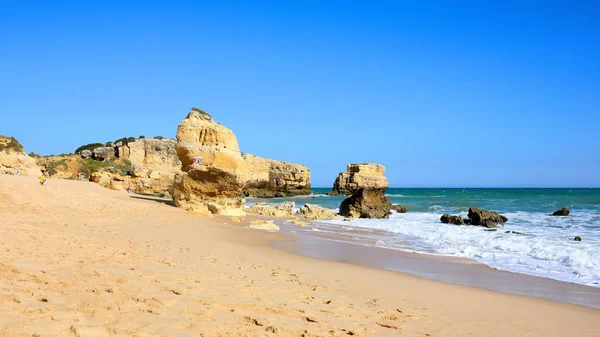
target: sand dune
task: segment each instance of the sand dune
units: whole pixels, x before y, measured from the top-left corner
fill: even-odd
[[[276,234],[246,229],[227,218],[205,218],[192,215],[158,200],[105,189],[93,183],[50,179],[48,186],[38,186],[36,177],[0,176],[0,336],[140,336],[414,336],[597,336],[600,328],[600,311],[576,306],[440,283],[391,272],[297,256],[268,247],[268,240],[277,238]]]

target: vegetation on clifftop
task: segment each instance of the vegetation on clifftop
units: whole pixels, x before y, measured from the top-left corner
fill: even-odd
[[[105,161],[97,161],[91,158],[87,158],[82,160],[81,174],[82,173],[89,177],[93,173],[99,171],[104,170],[124,176],[129,175],[132,169],[132,164],[130,160],[124,159],[112,159]]]
[[[13,137],[6,137],[7,141],[6,143],[0,143],[0,151],[9,151],[20,152],[24,152],[24,147]]]

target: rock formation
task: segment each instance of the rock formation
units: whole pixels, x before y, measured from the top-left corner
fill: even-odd
[[[467,224],[464,219],[459,216],[455,216],[447,214],[445,214],[441,216],[440,220],[442,223],[460,225],[465,225]]]
[[[384,176],[385,168],[383,165],[371,163],[360,163],[358,164],[348,164],[347,168],[347,172],[341,172],[335,180],[332,191],[327,194],[330,195],[350,195],[362,188],[373,190],[385,191],[389,185],[386,177]]]
[[[502,226],[509,220],[504,216],[499,214],[498,212],[478,209],[478,208],[473,207],[468,209],[468,219],[464,219],[459,216],[454,216],[447,214],[442,215],[440,219],[441,223],[449,223],[459,225],[468,225],[481,226],[489,228],[494,228],[498,226]]]
[[[306,167],[301,165],[263,158],[250,154],[245,154],[242,156],[248,167],[249,175],[248,180],[243,190],[246,195],[265,198],[294,196],[299,195],[308,195],[312,193],[310,186],[310,170]]]
[[[326,208],[319,206],[311,204],[305,204],[304,206],[300,207],[296,214],[306,219],[311,220],[330,220],[339,218],[340,216],[334,212],[333,212]]]
[[[340,207],[340,213],[342,216],[346,216],[354,218],[375,218],[380,219],[389,217],[390,211],[392,206],[388,198],[384,196],[383,191],[379,190],[361,188],[343,201]]]
[[[241,215],[246,214],[242,208],[244,201],[241,197],[243,188],[249,175],[247,166],[241,155],[236,137],[231,130],[215,122],[210,115],[201,110],[194,108],[178,126],[176,151],[181,162],[183,172],[176,176],[172,195],[176,205],[201,214],[214,214]]]
[[[502,226],[507,220],[506,216],[501,215],[497,212],[477,209],[479,208],[471,207],[468,211],[468,216],[471,221],[470,222],[471,225],[479,226],[483,226],[489,228],[494,228],[498,226],[498,225]]]
[[[0,136],[0,174],[14,174],[14,168],[17,167],[19,175],[34,175],[38,176],[42,173],[35,160],[25,153],[23,146],[13,137]]]
[[[399,204],[395,204],[393,205],[392,206],[392,210],[394,210],[398,213],[406,213],[407,211],[405,207]]]
[[[282,203],[274,204],[259,203],[251,206],[246,210],[247,212],[266,216],[283,217],[288,216],[292,216],[294,212],[295,204],[296,203],[287,201]]]
[[[97,147],[92,150],[91,155],[94,160],[103,160],[101,161],[110,160],[114,158],[115,158],[115,148],[111,147]]]
[[[559,209],[561,210],[556,211],[552,214],[550,215],[555,216],[568,216],[570,213],[569,209],[565,207],[566,208]]]
[[[189,114],[178,126],[176,151],[181,163],[183,172],[176,178],[173,188],[173,198],[176,205],[207,214],[222,214],[241,215],[245,213],[241,207],[243,194],[265,197],[284,196],[303,194],[310,194],[310,171],[304,166],[262,158],[251,155],[242,156],[235,134],[223,125],[216,123],[209,114],[194,107]]]
[[[257,229],[269,231],[279,231],[280,227],[275,224],[272,220],[253,220],[249,226],[248,227],[253,229]]]

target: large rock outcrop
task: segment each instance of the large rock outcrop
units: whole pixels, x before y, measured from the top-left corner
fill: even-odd
[[[173,199],[176,205],[205,214],[220,214],[243,215],[244,211],[241,206],[244,194],[265,197],[284,196],[304,194],[310,194],[310,171],[304,166],[262,158],[251,155],[242,156],[236,136],[231,130],[213,120],[209,114],[194,107],[189,114],[178,126],[176,151],[181,163],[182,173],[176,177],[173,189]]]
[[[464,219],[459,216],[455,216],[447,214],[442,215],[440,219],[441,223],[446,223],[458,225],[468,225],[481,226],[489,228],[495,228],[498,226],[503,226],[508,220],[506,217],[494,211],[483,210],[473,207],[468,209],[468,219]]]
[[[248,180],[244,188],[244,193],[248,196],[252,196],[264,198],[293,196],[300,195],[307,195],[311,194],[310,171],[307,167],[301,165],[269,159],[263,158],[250,154],[245,154],[242,156],[247,165],[249,173]]]
[[[392,207],[391,203],[381,190],[369,189],[361,188],[343,201],[340,207],[340,215],[355,218],[375,218],[379,219],[384,218],[388,218]]]
[[[493,211],[481,210],[475,207],[473,207],[468,209],[468,216],[470,220],[471,225],[479,226],[483,226],[489,228],[494,228],[498,226],[503,226],[506,221],[508,220],[505,216],[501,215],[497,212]]]
[[[348,164],[347,168],[347,172],[341,172],[335,180],[332,191],[327,194],[332,195],[350,195],[362,188],[372,190],[376,190],[385,191],[389,185],[387,179],[383,174],[385,173],[385,168],[383,165],[372,163],[360,163],[358,164]]]
[[[17,167],[18,173],[20,175],[40,175],[41,171],[36,162],[36,160],[27,155],[22,145],[13,137],[0,136],[0,174],[14,174],[14,168]]]
[[[199,109],[194,108],[178,126],[176,151],[181,162],[183,172],[176,176],[173,188],[173,200],[176,205],[201,214],[214,214],[241,215],[246,214],[242,208],[245,199],[240,197],[245,184],[248,178],[248,168],[240,153],[237,139],[231,130],[215,122],[210,115]]]

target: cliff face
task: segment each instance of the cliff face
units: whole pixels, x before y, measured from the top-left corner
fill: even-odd
[[[327,194],[332,195],[350,195],[362,188],[368,189],[385,191],[389,185],[386,177],[384,176],[385,168],[383,165],[372,163],[360,163],[358,164],[348,164],[347,168],[347,172],[341,172],[335,180],[332,191]]]
[[[173,192],[174,201],[176,205],[204,214],[220,214],[239,215],[244,213],[242,208],[243,194],[264,197],[287,196],[305,194],[310,194],[310,170],[303,166],[249,155],[242,156],[236,136],[231,130],[215,122],[211,116],[204,111],[194,108],[178,126],[176,151],[182,165],[182,173],[176,177]]]
[[[50,176],[67,179],[89,180],[115,190],[125,190],[129,188],[134,192],[142,194],[168,195],[174,183],[175,174],[181,171],[181,164],[175,150],[176,144],[175,140],[139,139],[134,142],[130,142],[114,147],[106,147],[95,149],[90,153],[113,153],[117,156],[111,155],[93,156],[87,154],[66,156],[51,156],[38,158],[38,162]]]
[[[249,154],[244,154],[243,158],[249,169],[249,173],[248,180],[243,190],[246,195],[250,195],[258,197],[282,197],[300,195],[307,195],[311,193],[310,184],[310,170],[306,167],[301,165],[263,158]]]
[[[23,175],[40,175],[41,172],[35,160],[25,153],[24,149],[14,137],[0,136],[0,174],[14,174],[14,168],[18,167],[18,174]]]
[[[245,214],[242,207],[244,201],[241,197],[243,188],[249,174],[247,166],[241,155],[236,137],[231,130],[215,122],[210,115],[199,109],[193,109],[188,115],[178,126],[176,151],[181,162],[183,172],[176,176],[173,188],[173,200],[176,205],[201,214],[214,214],[241,215]]]

